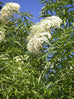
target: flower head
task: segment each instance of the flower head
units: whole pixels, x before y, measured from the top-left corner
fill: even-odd
[[[32,37],[28,40],[27,48],[30,53],[36,54],[40,53],[42,48],[43,48],[42,44],[45,42],[49,42],[47,41],[51,38],[51,34],[48,32],[44,32],[42,33],[37,33]]]
[[[45,19],[41,20],[40,25],[46,29],[50,29],[51,27],[54,28],[60,28],[60,26],[62,22],[62,21],[59,17],[55,16],[50,16],[52,17],[46,17]]]
[[[36,25],[32,25],[30,29],[31,30],[31,34],[40,33],[45,31],[44,27],[40,26],[40,24],[38,22]]]
[[[2,21],[4,22],[5,20],[5,23],[8,19],[12,18],[12,17],[14,14],[19,12],[20,6],[19,4],[10,2],[11,3],[6,3],[6,5],[2,8],[0,14],[2,15],[0,16]]]
[[[48,17],[46,18],[41,20],[40,23],[36,23],[36,25],[32,25],[30,29],[31,29],[31,33],[28,37],[27,39],[28,41],[27,48],[29,52],[33,54],[37,54],[40,53],[42,48],[43,48],[42,44],[45,42],[49,42],[49,41],[51,37],[50,28],[60,28],[60,26],[62,22],[62,21],[59,17],[55,16],[50,16],[52,17]]]

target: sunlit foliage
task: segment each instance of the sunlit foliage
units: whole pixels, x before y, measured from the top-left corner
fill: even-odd
[[[2,39],[1,40],[2,35],[0,38],[0,99],[73,99],[73,78],[74,56],[74,38],[73,29],[74,25],[73,20],[73,9],[72,11],[73,5],[73,0],[40,0],[41,3],[44,3],[44,6],[41,11],[41,17],[46,18],[44,17],[49,17],[55,14],[57,16],[63,20],[60,28],[51,28],[48,32],[52,31],[51,34],[52,35],[51,39],[47,39],[49,43],[45,42],[43,44],[43,49],[41,49],[41,53],[37,54],[29,53],[28,49],[27,48],[28,41],[27,39],[31,33],[30,29],[34,24],[32,21],[33,15],[29,14],[31,13],[23,12],[18,13],[15,17],[14,15],[12,16],[10,21],[6,23],[0,20],[0,36],[3,32],[4,35]]]

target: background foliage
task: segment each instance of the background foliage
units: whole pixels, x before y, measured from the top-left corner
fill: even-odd
[[[33,55],[28,53],[26,46],[27,46],[27,36],[29,35],[30,31],[30,27],[33,23],[30,18],[34,17],[30,14],[26,12],[25,13],[21,12],[19,15],[19,17],[15,18],[15,17],[7,24],[0,23],[0,27],[2,27],[2,32],[4,29],[5,33],[5,39],[0,44],[0,99],[73,99],[73,93],[74,95],[73,86],[73,79],[74,55],[74,43],[73,24],[73,0],[40,0],[40,2],[45,4],[41,11],[41,16],[39,17],[45,17],[54,15],[54,14],[60,17],[63,21],[61,28],[62,29],[53,29],[51,41],[50,39],[50,44],[44,44],[44,49],[42,53],[38,55]]]
[[[3,3],[1,1],[0,4],[0,10],[2,7]]]

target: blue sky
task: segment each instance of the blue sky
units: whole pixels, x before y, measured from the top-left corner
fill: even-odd
[[[21,7],[20,9],[20,13],[21,11],[24,12],[31,12],[29,13],[33,14],[34,18],[33,19],[34,22],[39,22],[41,20],[38,18],[40,15],[41,8],[44,6],[41,4],[40,4],[39,0],[2,0],[2,1],[4,4],[8,2],[12,2],[19,3]]]

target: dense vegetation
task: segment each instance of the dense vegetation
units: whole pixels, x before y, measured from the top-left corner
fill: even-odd
[[[40,0],[41,3],[44,3],[44,7],[42,8],[40,17],[44,17],[43,18],[55,15],[59,17],[63,20],[61,26],[61,28],[57,28],[55,29],[51,28],[52,33],[51,31],[52,38],[50,40],[49,38],[49,43],[44,42],[43,45],[43,49],[41,49],[41,53],[37,54],[29,53],[28,49],[27,48],[27,42],[28,44],[27,37],[29,36],[30,32],[30,28],[33,24],[32,20],[31,20],[33,17],[34,16],[29,13],[25,12],[18,13],[16,17],[13,16],[11,20],[6,23],[0,20],[0,33],[4,33],[4,38],[1,42],[1,38],[0,41],[0,99],[73,99],[73,93],[74,95],[73,86],[74,81],[73,83],[74,69],[73,71],[74,63],[74,35],[73,30],[74,26],[73,19],[74,15],[73,14],[73,0]],[[1,4],[0,2],[1,6],[0,8],[2,8],[2,2]]]

